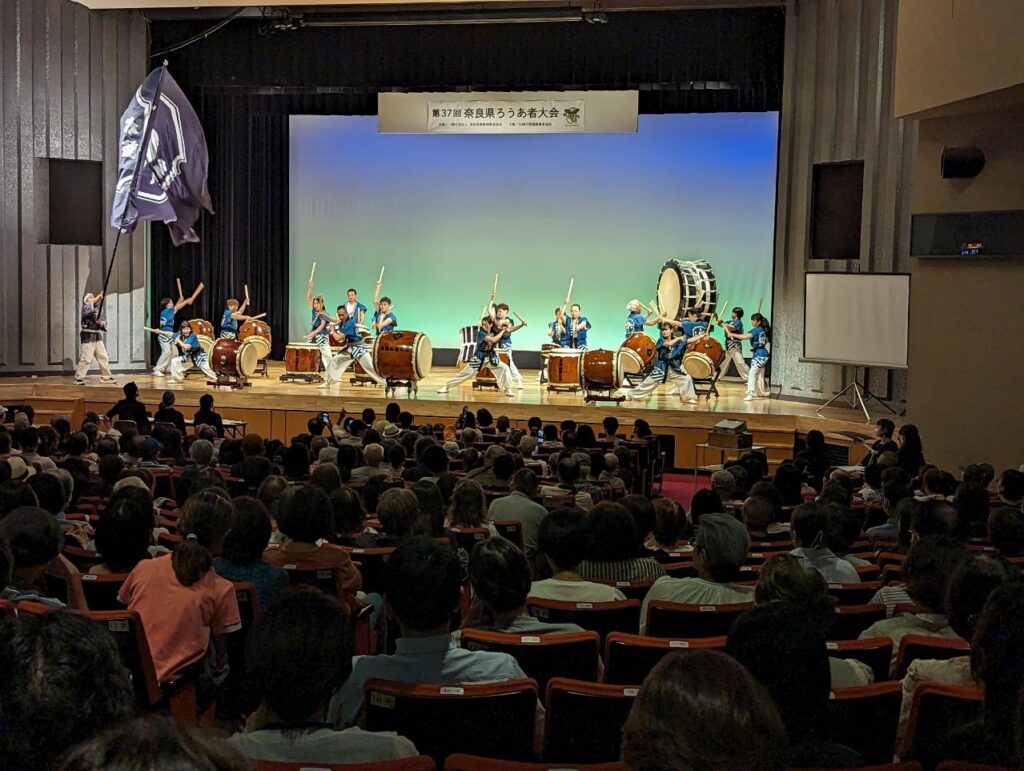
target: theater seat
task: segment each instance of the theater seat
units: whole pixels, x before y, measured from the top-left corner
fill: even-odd
[[[508,653],[514,657],[527,676],[536,680],[541,694],[545,693],[548,680],[558,677],[597,682],[599,672],[599,635],[595,632],[540,634],[510,634],[480,630],[466,629],[461,636],[461,647],[472,650],[483,650]]]
[[[348,553],[352,561],[359,564],[359,570],[362,577],[362,591],[384,593],[384,573],[386,561],[395,550],[395,547],[351,547],[343,546],[342,549]]]
[[[844,659],[851,659],[859,661],[870,667],[874,675],[875,682],[888,681],[892,658],[892,639],[888,637],[879,637],[860,640],[847,640],[831,641],[826,643],[829,656]]]
[[[940,752],[950,733],[979,719],[982,715],[983,701],[980,689],[973,686],[954,686],[932,683],[922,683],[915,690],[907,726],[908,757],[921,762],[927,768],[933,767],[941,759]]]
[[[916,635],[906,635],[901,639],[897,659],[897,668],[896,679],[902,679],[906,674],[911,662],[917,659],[937,659],[946,660],[970,654],[970,647],[967,641],[960,639],[950,639]]]
[[[828,591],[836,600],[839,605],[845,606],[866,604],[883,585],[878,581],[866,581],[859,583],[841,584],[828,583]]]
[[[629,771],[628,766],[621,762],[604,763],[600,764],[558,763],[542,763],[520,762],[499,760],[464,754],[456,754],[448,757],[444,765],[444,771]]]
[[[592,579],[593,582],[613,587],[617,589],[624,595],[626,599],[634,599],[642,602],[654,581],[650,579],[643,580],[621,581],[608,581]]]
[[[128,576],[128,573],[103,575],[81,574],[82,587],[88,608],[95,611],[110,610],[121,610],[125,605],[118,600],[120,590]]]
[[[893,758],[902,694],[900,683],[892,681],[857,687],[837,689],[830,692],[829,706],[832,731],[832,740],[856,750],[868,763],[883,763]]]
[[[648,636],[681,639],[717,637],[727,635],[733,623],[741,614],[754,606],[754,602],[744,603],[709,605],[684,604],[658,600],[654,600],[649,603],[646,629]]]
[[[371,678],[364,684],[365,728],[372,731],[394,731],[412,741],[419,751],[441,764],[448,755],[459,752],[516,760],[530,760],[533,751],[538,695],[536,682],[529,679],[486,684],[450,686],[406,684]]]
[[[689,640],[658,638],[618,632],[612,632],[607,638],[605,648],[605,674],[604,681],[611,684],[640,685],[654,666],[666,655],[676,650],[719,649],[724,648],[726,640],[724,636]]]
[[[606,602],[580,602],[560,601],[537,598],[527,598],[527,609],[530,615],[543,621],[565,623],[574,623],[586,630],[598,632],[603,642],[609,633],[617,631],[634,633],[639,627],[641,603],[636,600],[629,600]]]
[[[470,553],[477,543],[485,540],[490,537],[490,531],[486,528],[460,527],[452,527],[448,529],[448,533],[454,544]]]
[[[590,683],[555,677],[549,682],[547,690],[544,747],[544,757],[547,762],[570,763],[576,762],[591,763],[614,762],[621,756],[621,731],[638,692],[639,687]]]
[[[886,607],[882,604],[866,604],[864,605],[842,606],[835,608],[836,617],[828,636],[835,640],[855,640],[874,623],[886,618]]]
[[[229,674],[222,690],[222,700],[224,708],[235,714],[247,714],[256,708],[259,704],[244,704],[245,651],[249,633],[260,611],[259,600],[254,585],[249,582],[233,582],[242,627],[227,636]]]
[[[516,520],[495,521],[491,521],[499,535],[510,541],[521,550],[524,548],[521,522]]]
[[[317,588],[329,595],[341,599],[342,595],[339,591],[336,571],[332,568],[304,568],[294,565],[284,565],[283,567],[289,575],[289,585],[300,584]]]
[[[252,761],[255,771],[429,771],[435,771],[436,765],[432,758],[422,756],[393,760],[351,764],[336,763],[290,762],[266,761],[256,760]]]

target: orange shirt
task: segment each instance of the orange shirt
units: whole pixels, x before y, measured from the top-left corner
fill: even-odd
[[[361,574],[348,555],[341,547],[333,544],[326,544],[314,549],[308,544],[289,542],[270,546],[263,552],[263,558],[269,563],[280,567],[289,566],[304,570],[311,570],[329,568],[335,570],[339,596],[344,594],[352,605],[355,594],[361,587]]]
[[[179,582],[174,572],[170,554],[160,557],[141,561],[129,575],[118,595],[120,601],[139,613],[146,633],[158,680],[162,682],[183,668],[202,659],[210,645],[211,634],[229,633],[240,628],[241,622],[233,583],[219,577],[212,569],[193,585],[185,587]]]

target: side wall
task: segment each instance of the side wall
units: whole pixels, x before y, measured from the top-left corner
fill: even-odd
[[[897,3],[893,0],[790,0],[787,4],[784,87],[781,120],[776,224],[772,382],[784,397],[825,401],[857,376],[864,383],[864,373],[833,365],[801,363],[804,307],[804,274],[807,270],[846,272],[908,272],[910,207],[909,172],[915,145],[914,123],[893,119],[893,76]],[[860,259],[849,261],[810,260],[811,186],[813,163],[863,160],[865,165]],[[906,396],[906,374],[893,370],[892,404],[898,410]],[[888,370],[875,369],[869,372],[870,390],[882,397],[887,395]]]
[[[69,372],[77,360],[80,298],[85,291],[100,291],[106,262],[116,231],[104,227],[105,246],[57,246],[39,242],[47,214],[45,158],[98,161],[103,162],[104,220],[108,220],[117,167],[118,120],[133,91],[149,68],[145,22],[139,14],[122,11],[93,12],[69,0],[4,0],[0,5],[0,264],[4,276],[0,286],[0,372]],[[148,228],[140,227],[133,236],[122,238],[104,312],[110,326],[106,342],[114,369],[121,370],[144,368],[145,250]]]

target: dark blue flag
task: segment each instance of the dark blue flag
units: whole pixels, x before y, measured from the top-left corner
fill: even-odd
[[[207,187],[208,152],[204,132],[190,103],[164,66],[152,71],[139,87],[121,118],[119,168],[110,225],[125,232],[132,231],[138,220],[160,220],[168,225],[175,246],[200,240],[192,228],[202,209],[213,211]]]

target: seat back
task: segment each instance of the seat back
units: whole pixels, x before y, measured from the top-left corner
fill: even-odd
[[[753,607],[754,602],[716,605],[701,605],[676,603],[653,599],[648,605],[647,628],[648,636],[681,639],[717,637],[727,635],[733,623],[739,615]]]
[[[833,640],[855,640],[876,621],[883,620],[886,616],[886,607],[881,604],[867,604],[863,605],[841,606],[835,608],[836,617],[829,635]]]
[[[460,527],[451,527],[448,531],[450,537],[454,544],[470,553],[477,543],[487,539],[490,535],[490,531],[486,528]]]
[[[608,635],[605,646],[605,669],[604,682],[612,684],[633,685],[640,685],[656,664],[666,655],[677,650],[710,649],[719,649],[724,648],[726,640],[725,636],[696,639],[674,639],[650,637],[618,632],[614,632]]]
[[[560,768],[564,771],[570,771],[562,765],[555,765],[548,763],[536,763],[505,761],[458,753],[449,757],[445,762],[444,771],[555,771]],[[571,771],[629,771],[628,766],[621,762],[597,764],[584,764],[572,763]]]
[[[428,755],[440,764],[448,755],[459,752],[516,760],[528,760],[532,754],[538,694],[536,683],[529,679],[477,685],[418,685],[371,679],[364,684],[365,728],[371,731],[393,731],[411,740],[421,753]]]
[[[593,582],[615,587],[628,599],[634,599],[642,602],[654,581],[650,579],[626,581],[607,581],[594,579]]]
[[[254,585],[249,582],[233,582],[236,599],[239,610],[241,625],[239,629],[227,636],[227,647],[229,667],[229,674],[223,690],[221,700],[223,709],[240,715],[251,713],[259,704],[246,704],[244,696],[245,653],[248,636],[260,611],[259,600]]]
[[[849,640],[831,641],[826,643],[829,656],[837,658],[858,660],[871,668],[876,682],[888,681],[892,657],[892,639],[888,637],[879,637],[860,640]]]
[[[118,600],[118,594],[128,576],[127,573],[102,575],[82,574],[81,581],[83,592],[89,609],[98,611],[109,610],[121,610],[125,605]]]
[[[549,681],[547,692],[547,711],[545,720],[544,759],[549,762],[570,763],[588,763],[611,762],[621,758],[621,731],[638,692],[639,687],[590,683],[559,678]]]
[[[147,709],[160,701],[163,695],[156,677],[154,666],[148,642],[141,618],[136,611],[125,608],[120,610],[104,611],[90,611],[86,613],[88,617],[105,628],[115,640],[124,666],[130,673],[137,706],[141,709]]]
[[[889,681],[870,685],[838,689],[830,692],[829,709],[833,741],[851,748],[860,753],[866,762],[875,764],[890,762],[894,756],[902,693],[900,682]]]
[[[522,523],[517,520],[508,520],[500,521],[494,520],[493,523],[499,535],[510,541],[521,550],[524,548],[522,528]]]
[[[512,634],[468,629],[463,631],[461,638],[461,647],[473,650],[483,650],[508,653],[515,658],[526,675],[537,682],[540,693],[545,694],[548,680],[557,677],[596,682],[598,678],[600,641],[597,632],[589,631],[576,633],[532,634]]]
[[[436,765],[433,759],[423,755],[407,758],[352,764],[345,763],[295,762],[252,760],[252,767],[257,771],[352,771],[356,769],[363,771],[436,771]]]
[[[931,764],[928,759],[940,760],[939,749],[945,745],[947,737],[955,731],[977,720],[982,716],[983,702],[981,691],[973,686],[954,686],[931,683],[922,683],[915,689],[907,729],[908,757],[920,761],[928,768]]]
[[[634,632],[639,628],[639,623],[641,603],[636,600],[630,600],[607,602],[581,602],[559,601],[536,598],[527,598],[527,610],[533,617],[549,622],[574,623],[586,630],[598,632],[603,643],[609,633],[617,631]]]
[[[349,547],[341,547],[348,553],[353,562],[359,563],[359,570],[362,577],[362,589],[366,592],[384,593],[384,573],[386,561],[395,550],[395,547],[375,547],[371,548]]]
[[[906,635],[901,639],[897,659],[897,668],[896,679],[902,679],[907,672],[911,662],[916,659],[937,659],[946,660],[969,655],[970,647],[967,641],[958,638],[950,639],[916,635]]]
[[[829,583],[828,588],[829,593],[836,599],[838,604],[843,606],[867,604],[882,585],[880,581],[865,581],[860,583],[844,584]]]
[[[339,597],[336,572],[333,568],[320,568],[314,569],[300,568],[295,565],[283,565],[289,576],[289,584],[298,584],[315,587],[334,597]]]

